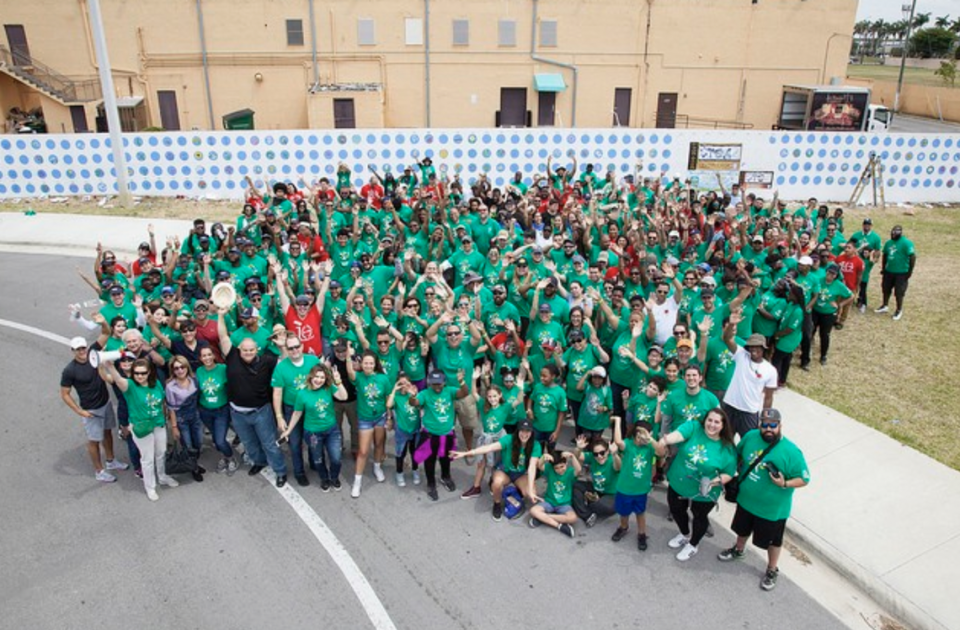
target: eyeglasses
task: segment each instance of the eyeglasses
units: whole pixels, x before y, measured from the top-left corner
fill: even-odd
[[[435,292],[431,292],[425,292],[425,296],[428,297],[433,297],[435,296]]]
[[[759,424],[762,429],[774,429],[778,427],[780,423],[778,422],[764,422]]]
[[[462,308],[466,308],[470,306],[470,304],[465,302],[464,303],[460,303],[459,302],[458,307]]]
[[[252,302],[260,302],[262,301],[262,297],[260,296],[253,296],[255,297],[251,297],[250,300]]]
[[[135,376],[148,376],[149,373],[145,371],[134,371],[133,374]]]

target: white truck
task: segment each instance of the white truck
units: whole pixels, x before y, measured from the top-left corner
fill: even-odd
[[[871,92],[868,88],[848,86],[820,86],[784,85],[778,123],[774,129],[818,131],[869,132],[886,132],[892,119],[891,110],[881,105],[870,104]]]

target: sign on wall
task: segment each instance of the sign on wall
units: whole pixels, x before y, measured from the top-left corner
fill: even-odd
[[[740,186],[746,188],[753,188],[768,189],[773,188],[775,173],[772,171],[741,171],[739,180]]]
[[[691,141],[688,164],[688,169],[692,171],[698,170],[711,171],[739,171],[742,154],[742,144],[709,144]]]

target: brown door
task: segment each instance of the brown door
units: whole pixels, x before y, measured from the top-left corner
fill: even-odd
[[[551,127],[555,125],[556,101],[556,92],[539,92],[538,103],[538,126],[545,127]]]
[[[677,93],[659,93],[658,98],[658,104],[656,116],[656,128],[675,128],[676,124],[677,110]]]
[[[20,66],[27,66],[31,65],[31,58],[23,25],[5,25],[5,29],[8,42],[13,59],[14,64]]]
[[[176,91],[158,91],[157,93],[161,120],[161,127],[167,131],[180,131],[179,111],[177,104]]]
[[[632,88],[615,88],[615,95],[613,126],[628,127],[630,124],[630,115],[632,95]]]
[[[89,132],[84,106],[80,105],[75,105],[69,107],[71,116],[74,132],[78,133]]]
[[[334,124],[335,128],[356,128],[355,105],[354,99],[350,98],[343,99],[333,99],[334,117]]]
[[[499,126],[504,127],[522,127],[526,126],[526,104],[527,92],[526,88],[501,88],[501,94]]]

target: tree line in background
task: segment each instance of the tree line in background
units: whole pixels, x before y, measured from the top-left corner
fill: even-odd
[[[960,48],[956,46],[960,29],[960,18],[953,18],[949,15],[932,18],[931,13],[918,13],[913,18],[912,23],[907,19],[889,22],[882,19],[872,20],[861,20],[855,24],[853,48],[851,54],[862,62],[865,57],[883,57],[887,55],[898,57],[902,54],[904,40],[909,29],[911,34],[907,47],[907,56],[923,58],[943,58],[960,56]]]

